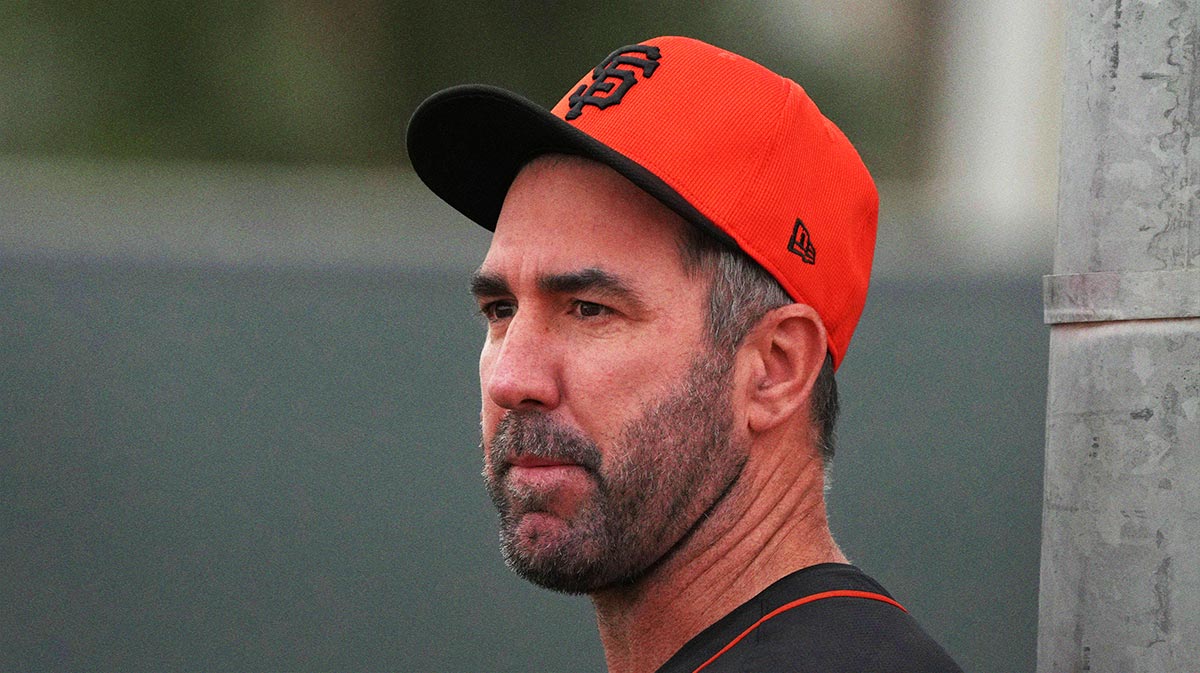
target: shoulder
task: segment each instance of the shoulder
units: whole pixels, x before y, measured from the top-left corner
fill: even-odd
[[[858,673],[962,673],[960,669],[937,643],[923,631],[914,618],[898,605],[879,584],[853,566],[830,564],[805,569],[781,580],[742,606],[688,644],[661,672],[750,673],[757,671],[838,673],[844,671]]]
[[[949,656],[920,626],[913,617],[894,605],[880,601],[853,597],[833,597],[810,603],[782,613],[760,625],[740,650],[732,647],[727,654],[726,667],[714,667],[709,673],[724,671],[819,671],[825,673],[852,671],[859,673],[962,673]]]

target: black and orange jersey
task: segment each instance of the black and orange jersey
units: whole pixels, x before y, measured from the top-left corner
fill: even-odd
[[[720,673],[787,672],[842,673],[961,673],[961,669],[935,641],[925,633],[913,617],[875,581],[855,566],[843,564],[821,564],[797,571],[776,582],[686,643],[657,673]]]

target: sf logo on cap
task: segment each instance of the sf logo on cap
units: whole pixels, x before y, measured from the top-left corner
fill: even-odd
[[[585,105],[593,105],[601,109],[619,103],[625,94],[638,81],[635,73],[632,69],[617,67],[622,65],[640,68],[644,77],[649,78],[659,65],[660,51],[657,47],[640,45],[629,45],[616,50],[594,69],[592,75],[593,81],[590,86],[581,85],[569,98],[570,108],[565,116],[565,120],[572,120],[580,116]],[[611,80],[620,79],[619,84]]]

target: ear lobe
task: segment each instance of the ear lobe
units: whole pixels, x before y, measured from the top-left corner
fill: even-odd
[[[790,304],[771,311],[763,317],[747,337],[743,348],[750,361],[751,378],[747,392],[747,421],[751,432],[760,433],[773,429],[800,414],[806,422],[808,402],[812,387],[826,356],[827,338],[823,323],[813,308],[804,304]]]

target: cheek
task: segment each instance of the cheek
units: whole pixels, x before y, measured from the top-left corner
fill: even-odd
[[[491,441],[495,434],[504,410],[493,404],[490,404],[485,400],[482,405],[480,420],[481,435],[486,446],[490,446]]]
[[[640,416],[647,406],[671,391],[673,385],[686,371],[687,358],[678,353],[621,347],[610,349],[593,349],[574,359],[573,365],[564,369],[564,396],[567,412],[593,440],[610,447],[616,441],[628,422]]]
[[[618,397],[623,392],[648,394],[652,397],[659,392],[669,389],[672,383],[686,372],[697,351],[696,341],[681,329],[662,328],[642,334],[639,339],[607,349],[602,353],[596,351],[585,353],[577,360],[580,371],[587,370],[593,381]]]
[[[484,402],[481,414],[481,441],[480,446],[485,474],[490,474],[492,470],[491,450],[501,416],[497,407]]]
[[[490,346],[486,343],[481,350],[479,361],[479,385],[481,404],[480,422],[482,434],[485,441],[490,443],[490,438],[494,435],[502,410],[490,400],[486,390],[486,383],[490,375],[493,357]]]
[[[481,389],[490,369],[493,358],[493,349],[489,339],[487,339],[481,349],[478,363],[478,367]]]

